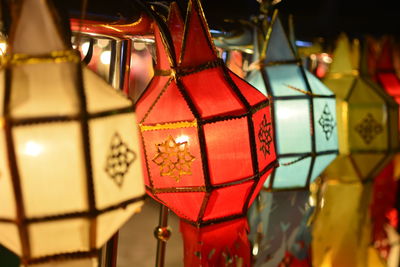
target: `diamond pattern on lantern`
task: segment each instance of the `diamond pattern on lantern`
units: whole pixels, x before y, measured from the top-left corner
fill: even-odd
[[[319,120],[319,124],[322,128],[325,135],[327,141],[330,139],[333,133],[333,129],[335,128],[336,124],[336,123],[334,120],[334,118],[327,104],[325,104],[323,111]]]
[[[156,164],[160,167],[160,176],[169,176],[179,182],[182,175],[192,175],[191,165],[195,158],[188,150],[188,141],[177,142],[170,134],[169,137],[163,142],[157,145],[156,143],[157,153],[152,160]]]
[[[362,120],[362,122],[358,124],[355,128],[355,129],[359,134],[362,138],[366,144],[370,144],[376,136],[383,132],[383,126],[377,122],[374,118],[371,113],[368,113],[366,117]]]
[[[258,137],[261,144],[260,150],[262,151],[265,157],[270,154],[270,147],[272,142],[272,138],[271,133],[272,129],[271,122],[268,122],[265,113],[262,121],[260,125],[260,129],[258,133]]]
[[[118,186],[121,187],[123,184],[123,180],[125,175],[128,171],[130,166],[136,158],[136,153],[129,148],[126,143],[123,142],[119,134],[115,133],[111,141],[110,151],[107,158],[105,170]]]

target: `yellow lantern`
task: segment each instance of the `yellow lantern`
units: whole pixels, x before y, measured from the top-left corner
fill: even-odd
[[[371,264],[371,260],[374,256],[371,247],[371,227],[369,209],[372,191],[372,182],[374,178],[385,166],[392,157],[395,150],[398,146],[397,125],[397,105],[386,93],[368,78],[363,64],[359,64],[360,52],[357,40],[352,47],[346,36],[342,35],[339,39],[333,55],[333,62],[324,82],[334,91],[337,97],[337,122],[339,142],[339,155],[322,175],[325,181],[322,187],[321,198],[313,226],[313,265],[318,266],[362,267],[367,266],[380,266],[375,264]],[[365,62],[364,57],[361,63]]]
[[[138,135],[133,103],[89,70],[81,66],[79,55],[70,48],[70,44],[56,22],[59,18],[49,1],[33,0],[23,0],[18,8],[17,19],[12,24],[6,64],[0,72],[0,208],[0,243],[20,256],[23,265],[38,264],[42,266],[64,266],[62,262],[56,264],[51,261],[67,258],[72,260],[66,266],[94,266],[99,248],[143,205],[144,189],[138,144]]]
[[[398,116],[397,105],[392,98],[368,78],[366,70],[359,66],[359,46],[357,40],[352,48],[346,36],[341,35],[334,53],[333,61],[329,72],[324,80],[325,84],[336,94],[337,100],[336,108],[337,112],[337,121],[339,144],[339,155],[331,165],[324,171],[324,177],[345,182],[367,181],[374,178],[392,157],[395,150],[398,146],[397,120]]]

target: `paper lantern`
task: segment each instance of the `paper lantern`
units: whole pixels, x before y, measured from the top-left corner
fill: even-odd
[[[146,91],[138,100],[137,109],[144,149],[145,181],[148,194],[168,207],[184,220],[198,227],[245,217],[248,208],[272,170],[276,163],[273,139],[273,130],[269,108],[269,101],[255,89],[230,71],[217,56],[199,1],[195,0],[189,2],[185,27],[173,5],[168,24],[172,34],[173,44],[167,41],[165,33],[160,35],[159,27],[155,26],[155,36],[157,51],[157,63],[155,67],[155,76]],[[207,258],[205,250],[201,250],[202,264],[209,266],[217,262],[216,258]],[[223,246],[220,241],[213,244],[215,257],[222,253]],[[185,259],[187,266],[191,266],[188,259]],[[237,234],[225,231],[226,235]],[[177,60],[174,54],[180,57],[176,65]]]
[[[365,64],[359,65],[359,50],[356,45],[352,51],[346,35],[341,35],[333,55],[333,61],[331,68],[324,81],[335,93],[337,97],[337,111],[339,139],[339,157],[324,171],[324,176],[330,179],[337,179],[344,182],[366,181],[375,177],[388,162],[392,158],[394,150],[398,147],[398,122],[397,105],[385,92],[369,79],[366,73]]]
[[[265,187],[270,190],[297,189],[307,189],[309,184],[334,160],[338,152],[336,108],[335,107],[335,95],[313,75],[302,67],[301,61],[295,54],[278,17],[275,11],[269,28],[268,28],[261,53],[258,52],[259,35],[255,33],[255,57],[254,70],[248,74],[247,80],[265,95],[272,99],[271,107],[275,132],[276,151],[280,166],[273,171],[271,178],[266,181]]]
[[[209,35],[207,26],[198,1],[190,1],[185,33],[183,38],[180,61],[177,67],[171,66],[168,60],[177,61],[171,56],[167,57],[166,53],[173,54],[172,51],[166,51],[157,27],[155,31],[157,54],[156,74],[146,91],[138,101],[137,110],[143,142],[146,170],[146,180],[147,192],[153,197],[168,206],[182,218],[200,225],[213,222],[222,221],[235,217],[243,217],[249,204],[259,189],[259,184],[265,180],[275,163],[274,145],[272,140],[273,132],[269,110],[269,102],[261,93],[229,71],[217,57]],[[173,35],[178,39],[173,44],[179,53],[180,33],[172,31]]]
[[[1,118],[0,165],[0,242],[22,258],[22,263],[26,265],[43,262],[44,266],[55,266],[50,261],[66,258],[75,259],[74,266],[92,266],[93,262],[90,258],[97,256],[98,250],[132,214],[140,209],[144,195],[137,128],[132,122],[136,119],[132,102],[80,64],[80,56],[71,49],[68,37],[62,35],[55,9],[47,1],[23,0],[18,8],[18,20],[13,22],[9,42],[7,63],[0,73]]]

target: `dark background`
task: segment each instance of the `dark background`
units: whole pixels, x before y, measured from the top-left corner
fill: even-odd
[[[394,0],[389,1],[335,0],[283,0],[275,6],[279,11],[284,22],[289,14],[293,14],[296,36],[301,39],[309,39],[315,37],[322,37],[333,38],[340,32],[345,32],[354,37],[359,37],[365,34],[370,34],[378,36],[385,34],[400,35],[400,9],[397,5],[398,1]],[[259,13],[259,3],[255,0],[202,0],[205,13],[211,28],[217,28],[223,26],[223,20],[228,19],[246,19]],[[88,0],[88,17],[104,20],[114,20],[119,18],[134,19],[139,16],[138,8],[133,7],[136,0]],[[64,11],[68,10],[70,16],[80,17],[80,10],[81,0],[53,0],[60,9]],[[7,9],[7,4],[16,0],[0,0],[5,7],[3,10],[4,18],[8,19],[9,13]],[[168,5],[171,0],[162,1],[154,0],[141,0],[150,3],[164,4]],[[183,12],[186,8],[187,0],[177,0],[177,1]]]

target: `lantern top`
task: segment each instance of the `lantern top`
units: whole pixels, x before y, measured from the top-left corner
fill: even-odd
[[[17,15],[10,31],[9,48],[8,52],[12,54],[42,55],[51,53],[55,51],[60,51],[70,49],[69,42],[64,36],[61,27],[60,19],[55,12],[52,12],[53,7],[51,1],[23,0],[22,3],[17,10]]]

